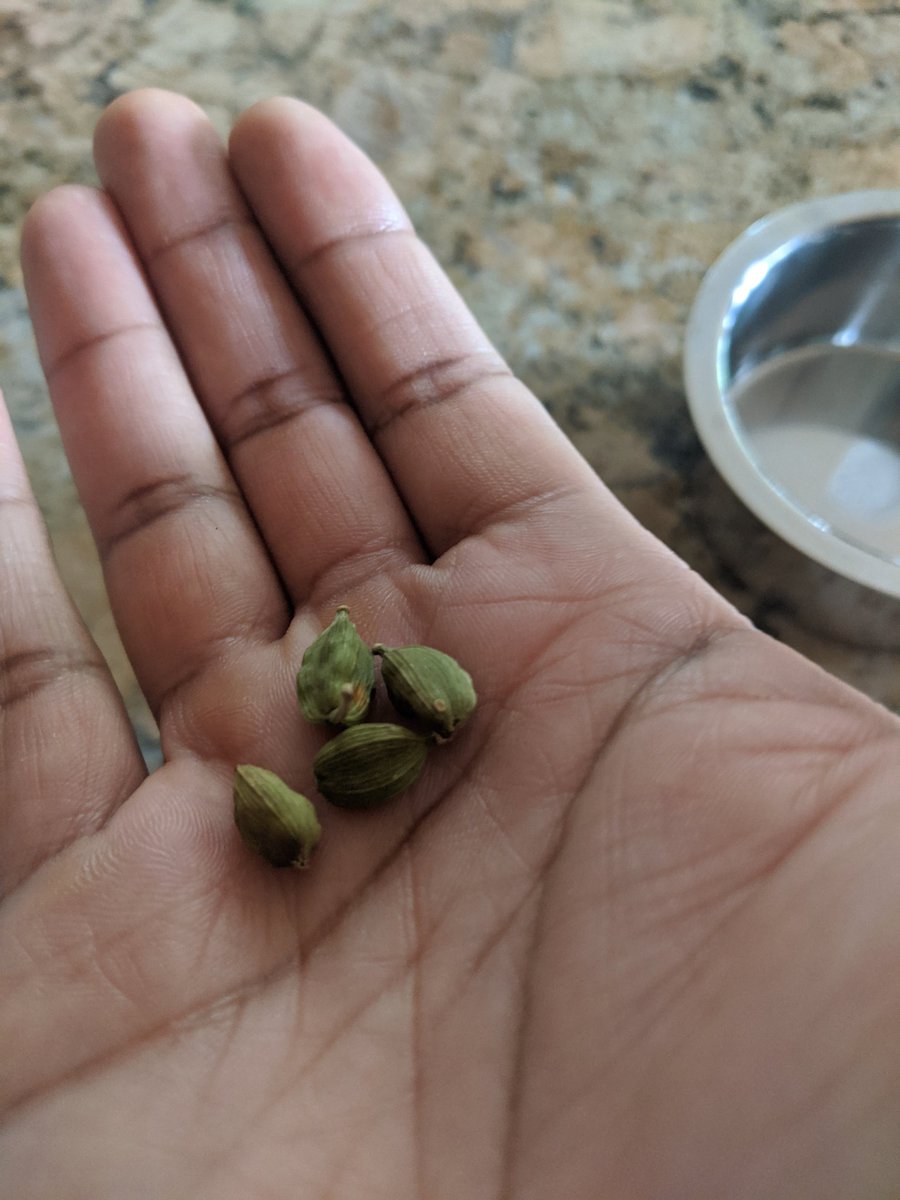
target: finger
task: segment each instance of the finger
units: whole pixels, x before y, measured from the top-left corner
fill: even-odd
[[[201,110],[186,98],[158,90],[143,90],[118,99],[103,115],[95,134],[95,157],[101,180],[120,209],[200,399],[288,590],[297,603],[315,594],[346,594],[358,581],[422,557],[421,547],[391,480],[349,405],[319,340],[280,271],[232,179],[219,137]]]
[[[0,617],[0,894],[10,892],[38,865],[76,837],[95,831],[112,811],[137,787],[146,772],[121,698],[103,659],[61,584],[54,565],[43,521],[30,489],[6,409],[0,397],[0,588],[3,598]]]
[[[400,203],[373,164],[321,114],[296,100],[280,99],[258,103],[237,122],[230,143],[230,159],[237,178],[278,257],[325,338],[369,432],[435,554],[514,507],[581,486],[596,488],[596,477],[523,385],[515,380],[427,249],[416,239]]]
[[[270,641],[283,633],[289,618],[280,584],[169,338],[117,215],[107,197],[85,188],[64,187],[43,197],[30,212],[23,231],[22,260],[37,342],[69,461],[101,556],[113,613],[137,676],[159,720],[165,704],[216,659],[243,645]]]

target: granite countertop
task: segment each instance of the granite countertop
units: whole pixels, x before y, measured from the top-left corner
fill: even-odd
[[[132,87],[154,85],[184,91],[204,106],[223,135],[238,111],[267,94],[297,94],[326,110],[379,162],[409,207],[413,218],[501,350],[627,507],[757,624],[895,709],[900,709],[898,603],[848,583],[802,558],[759,524],[716,476],[693,432],[681,384],[681,349],[687,315],[701,277],[723,248],[753,219],[795,200],[849,189],[900,186],[900,9],[870,0],[333,0],[109,0],[75,8],[66,0],[3,0],[0,23],[0,375],[65,580],[116,674],[151,759],[155,733],[114,630],[90,538],[66,467],[33,346],[16,255],[20,222],[33,198],[61,180],[95,182],[89,147],[95,119],[109,100]]]

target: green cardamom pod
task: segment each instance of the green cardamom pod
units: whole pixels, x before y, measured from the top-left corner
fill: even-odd
[[[240,765],[235,768],[233,791],[235,824],[247,845],[276,867],[306,867],[321,835],[321,829],[313,804],[304,796],[290,788],[273,772],[251,765]]]
[[[441,737],[448,737],[469,717],[476,707],[477,697],[471,677],[451,656],[430,647],[418,646],[391,648],[376,643],[372,652],[382,658],[382,676],[390,699],[399,712],[422,722]]]
[[[430,737],[397,725],[372,723],[347,729],[325,745],[317,754],[313,766],[317,786],[322,795],[337,806],[360,809],[376,807],[402,792],[414,782],[425,764]]]
[[[346,606],[339,606],[332,622],[305,651],[297,677],[297,694],[302,714],[311,722],[326,722],[337,725],[353,725],[363,720],[368,710],[375,681],[371,651],[357,633]]]

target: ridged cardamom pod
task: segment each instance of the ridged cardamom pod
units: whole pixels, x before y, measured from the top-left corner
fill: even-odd
[[[304,653],[297,679],[297,694],[302,713],[310,721],[352,726],[364,719],[368,710],[375,680],[371,651],[356,631],[346,606],[340,606],[331,623]]]
[[[382,676],[390,699],[399,712],[422,722],[441,737],[449,737],[471,714],[477,705],[477,697],[471,677],[451,656],[430,647],[418,646],[391,648],[376,643],[372,652],[382,657]]]
[[[430,738],[397,725],[373,723],[349,728],[327,743],[317,754],[313,767],[318,788],[322,795],[337,806],[356,809],[367,809],[380,805],[409,787],[419,775],[425,763]]]
[[[235,770],[233,789],[235,823],[245,843],[275,867],[306,867],[321,835],[321,829],[313,804],[304,796],[290,788],[273,772],[251,765],[238,765]]]

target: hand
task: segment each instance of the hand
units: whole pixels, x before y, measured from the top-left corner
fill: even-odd
[[[3,835],[0,845],[0,1193],[10,1200],[482,1200],[806,1200],[888,1200],[900,1191],[900,805],[900,726],[893,716],[755,630],[626,514],[486,341],[373,166],[322,116],[294,100],[266,100],[238,120],[226,155],[202,113],[187,99],[151,90],[118,99],[99,122],[95,151],[103,192],[64,186],[38,201],[24,228],[23,260],[36,334],[68,457],[103,560],[112,611],[159,724],[166,763],[148,778],[108,671],[58,583],[7,418],[0,426],[0,759]],[[258,762],[314,796],[310,764],[323,735],[299,719],[293,677],[304,649],[344,601],[367,640],[436,644],[470,668],[482,699],[476,716],[405,797],[373,814],[344,813],[320,803],[325,837],[308,873],[273,870],[243,847],[232,823],[230,779],[235,762]]]

